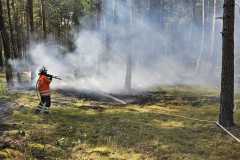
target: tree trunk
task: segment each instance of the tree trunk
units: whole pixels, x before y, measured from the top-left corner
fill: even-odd
[[[57,27],[56,40],[61,43],[62,43],[61,31],[62,27],[61,25],[62,23],[62,19],[60,16],[59,19]]]
[[[132,51],[133,47],[132,45],[132,41],[130,38],[129,46],[130,46],[127,57],[126,71],[125,84],[125,89],[129,92],[131,91],[132,87]],[[130,35],[133,30],[132,28],[133,28],[134,15],[133,4],[133,0],[128,0],[129,2],[128,1],[130,8],[129,6],[130,10],[130,14],[129,17],[130,15],[129,21]]]
[[[216,68],[216,61],[214,57],[215,53],[215,40],[216,24],[216,4],[217,0],[213,0],[212,21],[211,35],[210,44],[209,54],[208,58],[208,62],[209,74],[213,74],[212,73],[216,71],[215,68],[216,70],[215,66]],[[210,76],[212,75],[208,75]]]
[[[3,13],[2,0],[0,0],[0,28],[1,34],[3,45],[5,61],[6,80],[8,85],[8,86],[12,86],[13,85],[13,81],[12,68],[9,62],[10,58],[11,58],[11,54],[10,45],[8,34],[5,27]]]
[[[223,27],[222,38],[223,36],[222,45],[222,70],[221,87],[220,108],[219,123],[224,126],[226,127],[230,127],[234,125],[233,111],[234,105],[234,30],[235,4],[235,0],[224,0],[224,4],[223,23]]]
[[[16,9],[15,8],[15,1],[13,0],[11,2],[11,6],[13,11],[14,27],[16,33],[14,35],[14,41],[16,46],[15,47],[15,48],[17,55],[15,56],[20,57],[22,56],[21,53],[22,48],[21,45],[20,35],[21,31],[19,23],[20,23],[19,20]]]
[[[201,62],[204,50],[205,40],[205,0],[202,0],[202,31],[201,40],[200,53],[198,58],[197,60],[196,67],[197,68],[195,69],[197,74],[199,71],[201,66]]]
[[[3,58],[3,52],[2,41],[0,38],[0,71],[2,71],[4,65]]]
[[[29,46],[30,42],[30,34],[31,30],[30,23],[29,5],[28,2],[30,0],[26,0],[27,2],[23,4],[23,8],[24,7],[26,11],[21,17],[20,15],[21,20],[21,24],[23,31],[22,29],[21,36],[21,40],[25,40],[26,41],[21,41],[22,45],[21,43],[22,49],[23,57],[26,58],[26,54],[25,53],[27,52],[25,52]]]
[[[47,32],[46,19],[46,15],[45,4],[45,0],[41,0],[41,10],[42,14],[41,12],[42,16],[42,24],[43,34],[43,38],[46,39],[47,37]]]
[[[103,4],[102,0],[97,0],[96,5],[96,25],[95,29],[97,29],[97,30],[101,27],[102,19],[102,4],[103,6],[102,2]]]
[[[216,0],[213,0],[213,10],[212,25],[212,30],[211,34],[212,32],[211,37],[211,43],[210,46],[211,44],[210,49],[210,57],[211,59],[214,54],[215,40],[215,34],[216,20]]]
[[[118,8],[118,1],[116,0],[112,1],[114,2],[112,6],[114,8],[112,9],[113,11],[112,15],[113,13],[113,23],[116,24],[118,23],[118,15],[119,17],[118,13],[119,15],[118,11],[119,13]]]
[[[27,14],[29,19],[30,31],[32,34],[34,32],[34,28],[33,13],[33,0],[27,0]]]
[[[129,55],[128,53],[127,60],[126,74],[125,83],[125,88],[129,93],[131,91],[132,87],[132,57],[131,52]]]
[[[13,32],[13,28],[11,16],[11,11],[10,4],[9,0],[7,0],[7,8],[8,20],[9,24],[10,38],[11,44],[12,48],[11,46],[13,53],[13,57],[11,58],[17,57],[16,49],[15,46],[16,48]]]

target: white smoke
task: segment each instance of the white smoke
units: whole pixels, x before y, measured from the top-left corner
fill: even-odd
[[[83,29],[78,33],[74,33],[75,36],[74,41],[76,48],[73,52],[67,53],[63,47],[53,42],[39,43],[32,44],[29,53],[33,66],[37,74],[39,68],[43,66],[47,67],[49,73],[60,76],[63,80],[61,81],[55,81],[51,84],[53,88],[70,88],[92,90],[97,91],[114,92],[121,91],[124,87],[126,71],[126,63],[128,55],[131,54],[133,59],[132,78],[132,85],[134,89],[142,89],[163,84],[208,84],[212,83],[219,85],[220,76],[216,75],[219,73],[210,73],[207,71],[209,64],[203,60],[202,64],[204,72],[200,72],[200,76],[195,74],[195,62],[199,55],[201,36],[201,27],[194,24],[190,25],[191,19],[183,18],[187,12],[183,12],[182,8],[191,9],[184,4],[180,8],[176,8],[180,13],[173,16],[175,21],[179,20],[178,26],[165,25],[164,29],[156,25],[156,20],[151,19],[152,15],[148,16],[143,16],[147,13],[141,15],[136,12],[132,13],[131,3],[127,3],[120,1],[105,0],[104,7],[104,11],[102,21],[100,28],[94,31],[92,30]],[[215,52],[214,59],[219,59],[221,52],[221,35],[217,34],[214,38],[216,39]],[[216,33],[220,33],[221,29],[221,23],[217,21],[216,28]],[[205,57],[208,52],[209,46],[205,48]],[[190,39],[193,34],[195,39]],[[205,33],[211,35],[210,31]],[[165,21],[171,21],[170,18]]]

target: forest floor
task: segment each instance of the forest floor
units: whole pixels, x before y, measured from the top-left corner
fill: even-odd
[[[163,86],[153,90],[147,94],[137,95],[131,97],[136,100],[126,105],[104,102],[66,95],[59,92],[54,92],[52,98],[53,104],[49,115],[43,114],[35,115],[34,111],[38,103],[38,99],[35,91],[11,91],[7,92],[4,88],[4,82],[1,76],[0,83],[0,108],[5,108],[11,105],[11,112],[2,109],[1,113],[6,113],[1,117],[0,130],[0,159],[7,159],[22,160],[26,159],[53,160],[59,159],[64,160],[142,160],[221,160],[237,160],[240,156],[240,145],[213,123],[218,119],[219,103],[218,90],[210,88],[197,86]],[[236,110],[235,115],[236,123],[240,125],[240,110]],[[240,138],[238,126],[230,130]],[[208,120],[206,121],[198,121],[197,119]],[[123,95],[118,97],[126,99]]]

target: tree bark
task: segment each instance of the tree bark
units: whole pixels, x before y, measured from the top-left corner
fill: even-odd
[[[0,70],[2,71],[4,65],[3,58],[3,53],[2,40],[0,38]]]
[[[14,35],[14,40],[16,47],[15,45],[15,49],[17,53],[16,57],[17,56],[19,59],[22,55],[21,54],[22,47],[21,46],[21,42],[20,35],[21,31],[20,27],[21,28],[19,24],[20,23],[19,20],[15,6],[15,1],[13,0],[11,2],[12,11],[13,11],[14,27],[16,33]]]
[[[42,16],[42,23],[43,37],[45,40],[47,37],[47,32],[46,19],[46,15],[45,4],[45,0],[41,0],[41,10],[42,14],[41,12]]]
[[[32,34],[34,32],[34,28],[33,13],[33,0],[27,0],[27,14],[29,19],[30,31]]]
[[[230,127],[234,125],[233,111],[234,105],[234,32],[235,4],[235,0],[224,0],[224,4],[223,23],[223,27],[222,38],[223,36],[222,45],[222,70],[221,87],[220,108],[219,122],[222,126],[226,127]]]
[[[13,30],[14,32],[13,28],[11,16],[11,11],[10,4],[9,0],[5,1],[7,2],[7,8],[8,20],[9,24],[10,38],[13,54],[12,56],[14,56],[11,58],[17,57],[16,49],[15,46],[16,48],[14,37]]]
[[[12,86],[13,84],[13,77],[11,63],[10,65],[9,61],[11,57],[11,54],[9,38],[8,34],[6,30],[5,26],[4,22],[5,23],[3,15],[3,13],[2,0],[0,0],[0,28],[1,34],[3,45],[5,61],[5,65],[6,79],[8,86]]]

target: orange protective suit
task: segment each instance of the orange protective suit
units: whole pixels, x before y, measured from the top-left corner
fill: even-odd
[[[50,96],[50,87],[51,79],[50,81],[46,75],[40,75],[40,76],[37,83],[37,87],[39,92],[41,96]]]

